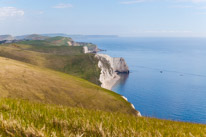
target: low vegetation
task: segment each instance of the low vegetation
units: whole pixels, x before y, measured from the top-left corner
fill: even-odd
[[[119,112],[132,114],[136,114],[136,112],[130,105],[130,103],[126,102],[121,96],[111,91],[102,88],[85,80],[63,73],[44,68],[40,68],[35,66],[24,63],[6,58],[0,57],[0,98],[15,98],[26,99],[32,101],[46,103],[75,107],[79,107],[84,108],[95,110],[102,110],[110,112]]]
[[[32,64],[41,67],[48,68],[66,73],[75,76],[85,79],[89,81],[98,85],[100,85],[99,78],[100,74],[100,70],[97,65],[98,64],[98,60],[94,57],[94,54],[83,54],[83,48],[80,46],[52,46],[48,43],[45,45],[39,46],[44,42],[46,41],[42,40],[35,40],[37,41],[31,40],[33,41],[29,41],[21,42],[25,44],[21,44],[14,43],[10,44],[4,44],[0,45],[0,56],[5,57],[16,60]],[[30,45],[26,45],[25,43],[32,44]],[[34,45],[31,43],[35,43]]]
[[[8,99],[0,99],[0,134],[5,137],[10,136],[24,136],[47,137],[45,136],[52,137],[84,136],[93,137],[103,136],[126,137],[132,136],[147,137],[175,136],[178,137],[201,137],[206,136],[206,127],[205,125],[186,123],[155,119],[156,118],[137,117],[130,115],[119,113],[113,113],[109,112],[97,111],[88,110],[80,108],[73,108],[61,106],[43,104],[28,102],[28,101]]]
[[[18,44],[23,44],[35,46],[42,46],[40,47],[45,46],[76,46],[74,45],[73,44],[74,41],[70,38],[66,37],[59,37],[61,36],[55,37],[47,37],[39,36],[39,34],[37,38],[36,36],[28,39],[31,39],[29,40],[18,42]]]

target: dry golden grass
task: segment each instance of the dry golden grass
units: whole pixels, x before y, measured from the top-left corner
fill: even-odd
[[[120,97],[121,96],[111,91],[102,88],[85,80],[63,73],[50,70],[49,69],[41,68],[24,63],[6,58],[0,57],[0,97],[7,98],[17,98],[24,99],[46,103],[54,104],[63,105],[74,107],[80,107],[89,109],[100,110],[115,112],[121,112],[126,113],[135,114],[135,110],[131,108],[130,104]]]

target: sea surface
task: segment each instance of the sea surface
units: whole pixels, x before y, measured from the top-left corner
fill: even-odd
[[[143,116],[154,117],[165,119],[198,123],[202,123],[206,124],[206,38],[127,38],[122,37],[118,38],[106,38],[84,39],[77,39],[78,41],[91,42],[98,45],[100,49],[108,50],[104,53],[114,57],[124,57],[130,69],[130,75],[121,75],[121,80],[114,86],[112,90],[128,98],[128,101],[134,104],[135,108],[140,111]]]

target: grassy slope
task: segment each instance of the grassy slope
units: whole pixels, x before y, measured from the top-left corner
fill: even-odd
[[[36,65],[40,67],[44,67],[52,69],[70,74],[87,80],[96,84],[100,84],[99,79],[100,71],[97,65],[98,60],[96,59],[95,58],[93,54],[83,54],[82,51],[82,47],[56,46],[36,46],[21,44],[3,44],[5,45],[0,45],[0,56],[9,58]]]
[[[0,134],[7,137],[12,135],[19,136],[59,136],[57,137],[66,136],[64,137],[73,136],[86,136],[91,137],[106,136],[127,137],[131,136],[148,137],[159,137],[163,136],[180,137],[194,137],[192,136],[201,137],[206,136],[206,125],[186,123],[155,119],[155,118],[136,117],[120,113],[112,113],[100,111],[94,111],[78,108],[72,108],[52,105],[48,105],[33,103],[26,101],[18,100],[4,99],[0,101]]]
[[[111,91],[101,88],[98,86],[82,79],[71,76],[67,74],[43,68],[41,68],[17,61],[5,58],[0,57],[0,97],[7,98],[17,98],[26,99],[39,102],[64,105],[74,107],[81,107],[89,109],[100,110],[115,112],[122,112],[124,113],[135,114],[135,110],[131,108],[130,104],[122,99],[121,96]]]
[[[74,41],[70,38],[64,37],[57,36],[59,37],[50,37],[44,40],[32,40],[19,42],[19,44],[23,44],[37,46],[49,46],[47,45],[54,46],[68,46],[68,42],[71,42]]]

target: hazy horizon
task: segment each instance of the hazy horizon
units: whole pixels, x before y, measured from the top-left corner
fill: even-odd
[[[33,35],[33,34],[36,35],[56,35],[60,36],[60,34],[62,34],[70,36],[114,36],[122,38],[120,37],[128,38],[126,37],[131,38],[206,38],[206,36],[135,36],[123,35],[107,34],[75,34],[63,33],[59,32],[61,33],[29,33],[31,34],[27,33],[18,35],[14,35],[5,33],[6,34],[0,34],[0,36],[3,35],[10,35],[14,37],[22,36]]]

